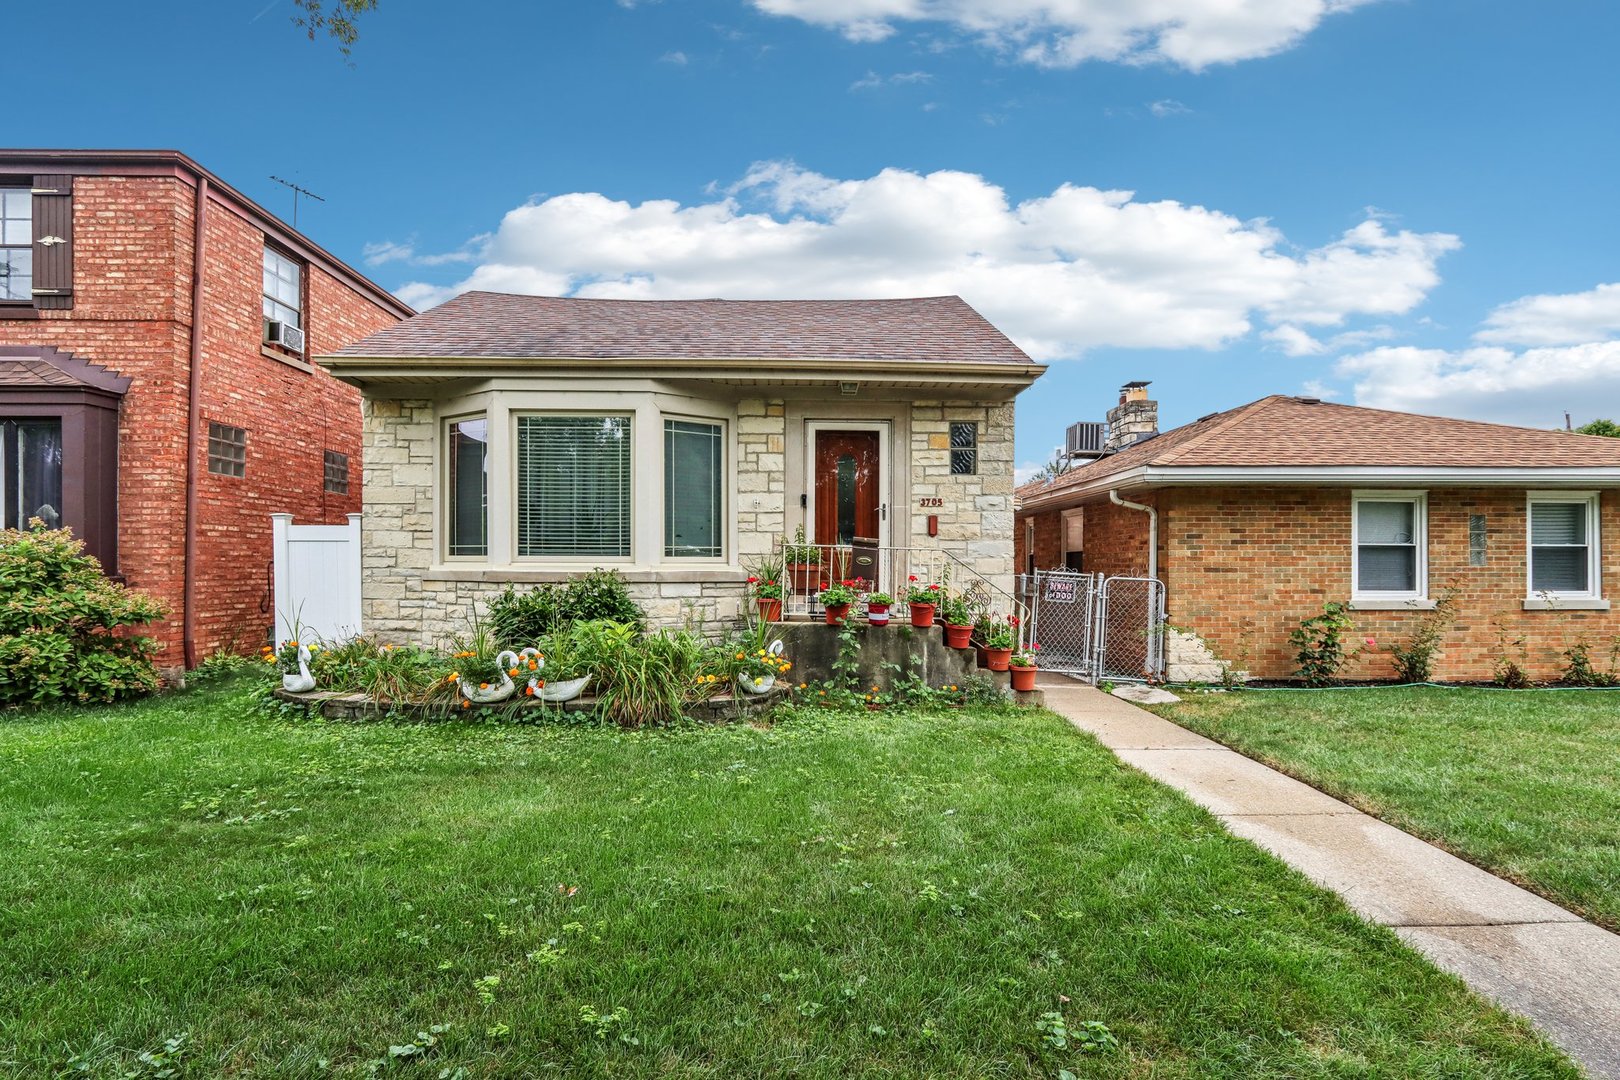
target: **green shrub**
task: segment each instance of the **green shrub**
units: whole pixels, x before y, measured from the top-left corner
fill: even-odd
[[[546,583],[520,594],[511,584],[489,605],[488,618],[496,638],[501,644],[522,647],[536,644],[541,638],[577,622],[610,621],[630,625],[639,632],[644,625],[645,613],[630,597],[625,582],[615,571],[596,570],[565,583]]]
[[[1434,608],[1421,619],[1415,632],[1406,644],[1392,644],[1387,646],[1397,676],[1402,682],[1413,683],[1427,682],[1431,677],[1434,657],[1439,653],[1444,636],[1456,619],[1455,602],[1458,591],[1454,586],[1444,589]]]
[[[0,530],[0,673],[0,704],[37,703],[59,701],[106,702],[151,692],[160,684],[152,661],[157,649],[152,639],[125,630],[163,617],[161,604],[106,578],[99,564],[66,529]]]
[[[1323,613],[1301,620],[1300,626],[1290,633],[1290,641],[1296,648],[1297,675],[1307,686],[1320,687],[1331,683],[1345,663],[1359,655],[1361,649],[1346,650],[1343,637],[1354,627],[1345,604],[1337,602],[1324,603]]]

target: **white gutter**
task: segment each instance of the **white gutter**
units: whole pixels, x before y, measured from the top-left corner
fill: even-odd
[[[1145,512],[1149,515],[1148,567],[1147,578],[1157,579],[1158,514],[1154,507],[1122,499],[1117,490],[1111,489],[1109,495],[1111,502],[1125,508]]]
[[[1304,485],[1402,486],[1565,487],[1620,486],[1620,466],[1467,467],[1399,466],[1140,466],[1100,476],[1094,481],[1023,495],[1022,510],[1031,511],[1066,506],[1109,491],[1184,486],[1239,485],[1259,486]]]

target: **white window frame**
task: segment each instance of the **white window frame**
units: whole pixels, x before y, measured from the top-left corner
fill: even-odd
[[[658,564],[672,566],[727,566],[734,550],[733,523],[736,515],[733,510],[736,475],[732,442],[732,426],[724,417],[664,410],[658,413],[659,474],[657,478],[659,539],[656,551]],[[672,556],[667,554],[667,512],[665,486],[669,462],[664,458],[665,420],[713,426],[720,428],[721,464],[721,495],[720,518],[717,522],[721,553],[716,556]]]
[[[1352,605],[1364,610],[1376,609],[1380,605],[1396,608],[1424,607],[1431,604],[1428,594],[1428,571],[1427,490],[1392,489],[1388,490],[1354,490],[1351,499],[1351,542],[1350,557]],[[1365,502],[1397,502],[1410,503],[1414,506],[1415,590],[1408,591],[1362,590],[1359,580],[1359,506]]]
[[[1525,534],[1525,557],[1526,609],[1548,609],[1581,605],[1607,608],[1607,602],[1602,599],[1601,552],[1601,495],[1599,491],[1530,490],[1526,493]],[[1537,591],[1533,589],[1533,534],[1532,523],[1533,507],[1539,503],[1581,504],[1586,508],[1589,589],[1582,591]]]
[[[511,565],[515,567],[610,567],[624,568],[636,565],[641,546],[638,533],[645,509],[637,501],[645,497],[646,480],[641,449],[646,436],[641,415],[635,407],[621,404],[613,407],[556,409],[511,407],[507,415],[508,445],[504,448],[507,476],[504,488],[507,494],[508,538]],[[562,555],[521,555],[521,523],[519,519],[520,470],[518,456],[520,418],[538,417],[598,419],[607,418],[626,420],[629,425],[629,474],[628,523],[629,550],[624,556]],[[661,537],[662,501],[662,474],[660,470],[657,483],[658,500],[655,505]],[[661,465],[662,425],[659,421],[656,441],[660,448],[659,460]]]
[[[436,453],[438,458],[437,472],[439,489],[435,497],[435,548],[445,565],[488,564],[491,559],[493,498],[493,443],[486,441],[484,516],[485,553],[481,555],[471,554],[452,554],[451,549],[451,524],[454,514],[452,465],[449,450],[452,431],[457,423],[483,419],[486,423],[486,440],[493,440],[493,420],[489,408],[480,408],[476,410],[449,414],[439,418]]]

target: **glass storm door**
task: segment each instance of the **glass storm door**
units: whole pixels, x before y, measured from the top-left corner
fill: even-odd
[[[0,485],[4,497],[3,526],[10,528],[25,528],[31,518],[41,518],[48,527],[55,528],[62,524],[63,478],[62,426],[59,419],[28,419],[24,420],[0,420]]]
[[[814,499],[815,513],[813,541],[817,544],[847,546],[859,540],[875,545],[880,539],[882,510],[880,433],[874,431],[817,430],[814,439]]]

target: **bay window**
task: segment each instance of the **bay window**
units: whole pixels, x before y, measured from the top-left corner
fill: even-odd
[[[628,559],[631,555],[631,419],[623,415],[520,415],[517,421],[517,556],[524,557]]]
[[[1601,595],[1598,550],[1598,494],[1591,492],[1530,492],[1527,502],[1527,596],[1531,598],[1594,600]]]
[[[1404,602],[1423,601],[1427,599],[1426,494],[1419,492],[1355,492],[1352,499],[1353,560],[1352,565],[1352,600],[1367,602]]]

